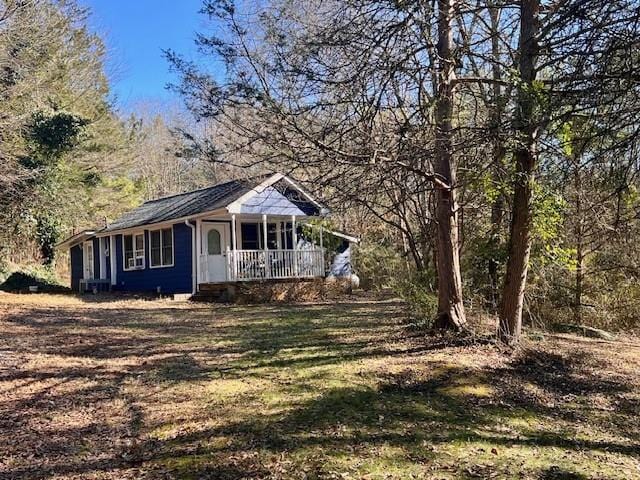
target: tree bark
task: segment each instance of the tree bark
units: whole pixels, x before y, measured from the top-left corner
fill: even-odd
[[[579,244],[577,255],[577,260],[575,282],[574,314],[575,323],[579,325],[582,324],[582,307],[583,303],[582,298],[584,289],[583,285],[584,281],[584,255]]]
[[[489,5],[489,12],[491,23],[492,77],[495,82],[492,86],[491,127],[493,140],[492,151],[492,162],[496,181],[500,183],[503,179],[502,171],[504,159],[506,152],[501,130],[501,123],[504,112],[505,99],[503,98],[501,81],[502,81],[500,57],[499,26],[500,16],[500,9],[492,1]],[[499,281],[499,270],[500,264],[496,256],[498,252],[503,224],[505,201],[504,195],[500,191],[491,205],[491,227],[489,237],[491,251],[492,255],[488,262],[488,274],[490,285],[491,308],[494,313],[498,313],[499,292],[500,288]]]
[[[438,313],[434,326],[438,328],[451,329],[458,331],[465,329],[466,319],[463,301],[459,254],[458,209],[456,194],[456,176],[452,140],[452,133],[454,62],[453,49],[452,22],[455,4],[455,0],[438,0],[438,39],[437,50],[439,61],[436,111],[435,112],[436,135],[434,171],[439,181],[436,185],[436,204],[435,209],[437,250],[436,261],[438,277]]]
[[[499,288],[500,290],[499,279],[499,273],[500,263],[496,257],[497,251],[500,244],[500,234],[503,227],[504,205],[503,195],[500,193],[491,206],[491,227],[489,236],[491,245],[491,252],[492,254],[487,266],[490,285],[491,305],[492,310],[495,314],[498,310]],[[494,157],[494,161],[503,158],[501,157]]]
[[[579,157],[573,159],[575,165],[574,178],[575,200],[575,221],[574,232],[576,244],[576,268],[575,281],[574,304],[574,319],[576,324],[582,324],[582,303],[585,259],[583,240],[583,219],[582,196],[582,177],[580,169],[580,162]]]
[[[509,252],[500,310],[499,331],[499,338],[508,345],[516,345],[520,339],[522,324],[522,315],[531,246],[532,204],[532,195],[537,156],[536,144],[537,136],[537,128],[534,116],[535,114],[536,100],[534,95],[538,52],[537,38],[538,30],[539,0],[521,0],[519,66],[520,86],[516,109],[515,127],[518,143],[514,156],[516,165],[513,200],[513,209],[510,229]]]

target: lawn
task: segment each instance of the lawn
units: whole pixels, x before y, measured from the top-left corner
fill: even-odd
[[[54,478],[322,479],[457,478],[621,479],[640,478],[640,340],[621,336],[614,343],[568,335],[534,335],[515,353],[481,340],[452,342],[407,329],[402,307],[397,301],[355,297],[339,303],[289,306],[231,306],[54,295],[0,295],[0,479]]]

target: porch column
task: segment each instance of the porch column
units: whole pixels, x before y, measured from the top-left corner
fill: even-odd
[[[199,285],[204,277],[204,274],[208,274],[208,268],[203,271],[201,258],[202,252],[202,223],[200,219],[196,219],[196,261],[198,262],[198,266],[197,270],[198,274],[197,283],[197,289],[199,292]]]
[[[267,230],[268,226],[267,219],[267,215],[263,213],[262,217],[263,229],[263,246],[265,269],[265,277],[270,279],[271,275],[271,264],[269,256],[268,245],[268,234]]]
[[[296,220],[296,216],[292,214],[292,235],[293,249],[296,250],[297,248],[297,235]]]
[[[293,254],[293,262],[294,276],[297,277],[298,275],[298,262],[297,235],[296,216],[292,215],[292,232]]]
[[[232,213],[231,218],[231,226],[232,246],[232,250],[235,252],[237,249],[236,228],[236,215]]]
[[[231,214],[231,227],[232,247],[231,245],[232,250],[230,259],[231,263],[231,274],[234,281],[237,279],[237,255],[236,250],[237,252],[237,247],[236,214]]]
[[[320,276],[324,276],[325,270],[324,250],[323,245],[323,225],[321,222],[320,227],[320,254],[319,256],[320,264],[318,267],[318,272]]]
[[[106,269],[103,265],[104,265],[104,259],[105,261],[104,253],[103,240],[102,238],[98,238],[98,247],[99,253],[98,251],[99,259],[99,264],[98,279],[102,279]]]
[[[110,266],[111,286],[116,286],[117,282],[117,272],[116,249],[116,235],[109,235],[109,254]]]

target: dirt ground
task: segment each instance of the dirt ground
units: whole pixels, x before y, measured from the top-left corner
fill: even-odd
[[[611,342],[568,335],[532,334],[516,352],[507,351],[482,338],[458,340],[431,337],[407,328],[402,306],[398,301],[353,298],[332,304],[231,306],[95,297],[0,294],[0,479],[129,479],[138,478],[285,479],[526,478],[553,479],[640,479],[640,340],[622,336]]]

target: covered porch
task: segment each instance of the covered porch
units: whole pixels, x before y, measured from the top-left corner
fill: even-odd
[[[196,220],[196,245],[198,272],[198,285],[216,283],[270,280],[282,280],[321,277],[325,276],[325,253],[322,228],[317,226],[316,243],[302,236],[300,226],[319,216],[321,209],[319,205],[307,196],[298,200],[290,195],[286,196],[271,185],[248,193],[228,206],[223,214],[201,217]]]
[[[198,254],[198,284],[269,280],[280,280],[321,277],[325,276],[325,251],[322,244],[323,233],[322,228],[318,226],[319,246],[299,236],[300,219],[296,216],[240,214],[232,214],[227,217],[214,217],[199,219],[196,225],[196,236],[199,241],[196,247]]]

